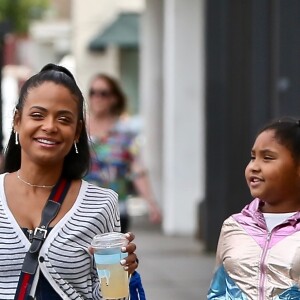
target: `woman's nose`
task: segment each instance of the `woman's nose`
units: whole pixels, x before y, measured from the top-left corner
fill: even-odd
[[[42,129],[47,132],[55,132],[57,129],[56,123],[54,118],[50,117],[47,118],[46,117],[43,123]]]

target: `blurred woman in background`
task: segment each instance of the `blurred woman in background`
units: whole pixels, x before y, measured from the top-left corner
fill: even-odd
[[[105,74],[97,74],[92,79],[89,90],[89,115],[87,123],[90,136],[90,145],[92,162],[89,174],[86,176],[86,180],[91,182],[99,186],[111,188],[118,193],[121,219],[121,232],[127,232],[129,225],[129,218],[127,206],[127,200],[133,191],[133,186],[139,195],[147,201],[150,221],[156,223],[161,222],[161,214],[153,193],[146,170],[141,161],[139,144],[136,132],[131,129],[129,121],[124,118],[124,114],[126,110],[126,98],[118,82],[113,78]]]

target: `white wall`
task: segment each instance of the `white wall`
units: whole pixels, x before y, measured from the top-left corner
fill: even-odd
[[[141,34],[140,61],[140,88],[141,110],[144,126],[143,128],[145,137],[144,153],[144,157],[149,173],[155,196],[158,203],[162,206],[163,197],[162,164],[163,152],[162,154],[163,134],[162,126],[163,122],[163,65],[163,4],[163,0],[148,0],[146,9],[141,18]]]
[[[197,228],[197,205],[204,195],[204,154],[205,148],[204,141],[204,65],[203,52],[204,12],[203,5],[204,1],[194,0],[185,1],[177,0],[165,0],[164,55],[164,118],[163,165],[164,203],[164,218],[163,229],[168,234],[194,234]]]
[[[1,84],[2,92],[2,118],[1,123],[2,121],[3,137],[3,145],[5,149],[12,129],[13,119],[14,110],[17,103],[18,98],[19,86],[19,82],[22,82],[30,76],[31,76],[31,69],[24,66],[5,65],[2,70],[2,80]]]

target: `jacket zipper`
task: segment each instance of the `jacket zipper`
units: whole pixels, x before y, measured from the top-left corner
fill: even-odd
[[[263,250],[260,262],[260,268],[259,287],[259,299],[261,300],[265,300],[265,284],[266,272],[265,261],[268,250],[268,248],[271,238],[272,234],[272,230],[271,232],[268,232],[265,244]]]

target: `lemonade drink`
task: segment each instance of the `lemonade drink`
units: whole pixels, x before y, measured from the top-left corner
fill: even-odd
[[[123,267],[120,265],[120,261],[122,258],[127,256],[127,254],[123,253],[109,254],[105,254],[95,253],[95,258],[101,289],[102,294],[105,299],[113,299],[127,297],[129,292],[128,277],[128,272],[124,271]]]
[[[129,293],[129,289],[128,272],[124,270],[123,266],[120,264],[120,260],[127,256],[127,253],[121,253],[121,247],[127,245],[128,241],[123,234],[119,233],[107,233],[105,234],[95,236],[92,243],[92,247],[94,248],[94,256],[98,274],[100,282],[101,291],[102,295],[105,299],[116,299],[120,298],[127,297]]]

